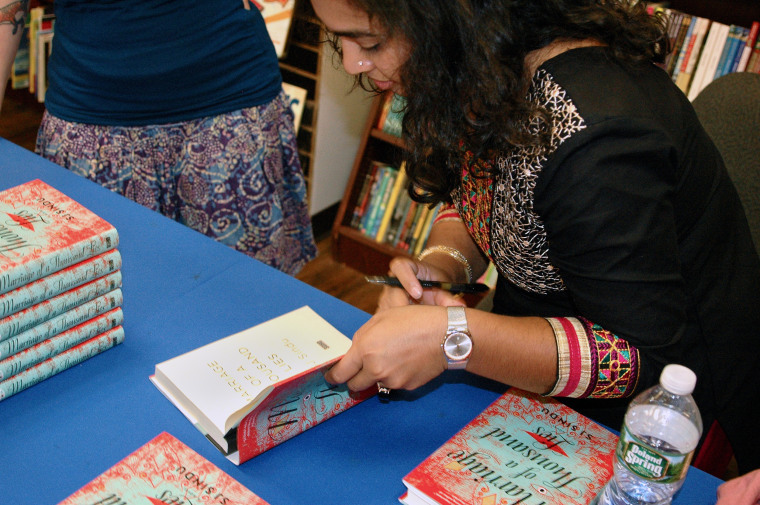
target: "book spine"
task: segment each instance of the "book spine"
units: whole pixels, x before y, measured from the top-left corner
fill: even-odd
[[[376,201],[379,190],[384,174],[384,166],[377,165],[374,169],[373,178],[368,192],[366,201],[363,208],[362,215],[358,229],[361,233],[366,234],[367,232],[367,228],[373,208]]]
[[[406,190],[402,189],[399,199],[394,210],[394,214],[389,225],[388,231],[385,238],[385,242],[395,247],[398,242],[400,232],[411,202],[411,198]]]
[[[396,172],[392,187],[390,186],[389,195],[386,202],[381,210],[382,214],[380,220],[380,224],[374,237],[379,243],[384,241],[391,219],[394,214],[396,205],[398,201],[399,195],[406,179],[403,163],[400,168]]]
[[[732,62],[728,66],[727,73],[731,73],[736,72],[741,62],[749,34],[749,29],[742,27],[738,27],[738,32],[737,43],[735,48],[733,54]]]
[[[377,183],[371,195],[368,209],[362,227],[362,232],[367,236],[372,236],[373,230],[376,230],[376,225],[383,197],[385,194],[389,179],[389,173],[391,169],[388,165],[379,169]]]
[[[688,16],[689,22],[688,27],[684,36],[681,40],[678,51],[679,52],[678,57],[673,66],[671,74],[671,79],[675,82],[682,69],[685,67],[684,62],[693,44],[693,35],[695,26],[698,20],[697,16]]]
[[[0,319],[0,342],[28,330],[42,323],[68,311],[105,293],[112,291],[121,285],[121,270],[112,273],[60,294],[48,300],[43,301],[29,308]]]
[[[356,199],[356,204],[353,211],[350,225],[352,228],[359,229],[365,211],[368,203],[370,192],[377,168],[377,164],[373,163],[365,175],[361,188]]]
[[[0,274],[0,294],[5,293],[35,280],[39,279],[101,253],[114,249],[118,246],[118,233],[115,228],[111,228],[83,242],[76,243],[41,257],[19,265]]]
[[[421,206],[420,212],[418,216],[417,216],[413,225],[414,227],[411,238],[409,242],[409,253],[413,255],[421,235],[424,224],[431,210],[429,206],[426,204]]]
[[[748,67],[748,63],[757,39],[760,28],[760,21],[753,21],[744,47],[742,51],[742,55],[738,66],[737,67],[737,72],[744,72]]]
[[[679,74],[676,82],[680,89],[686,94],[688,94],[694,75],[698,63],[702,55],[706,36],[711,24],[711,20],[704,18],[699,18],[698,23],[695,29],[695,35],[693,45],[687,59],[686,66]]]
[[[756,41],[755,46],[752,51],[748,62],[746,71],[751,72],[758,73],[758,62],[760,62],[760,34]]]
[[[8,357],[90,319],[122,305],[123,299],[121,289],[116,289],[104,295],[98,297],[48,320],[34,326],[26,331],[0,342],[0,360]]]
[[[99,334],[122,324],[123,320],[122,308],[118,307],[104,313],[48,339],[42,341],[22,351],[0,360],[0,381],[5,380],[33,366]]]
[[[678,65],[682,59],[683,51],[685,47],[684,42],[689,32],[691,26],[692,16],[687,14],[682,14],[678,22],[680,25],[678,29],[671,53],[671,57],[668,63],[667,71],[669,75],[674,76],[677,72]]]
[[[432,228],[436,216],[437,216],[441,206],[440,202],[436,207],[429,212],[426,218],[422,231],[420,238],[415,247],[414,256],[418,256],[422,251],[426,244]]]
[[[122,259],[119,251],[115,249],[76,264],[1,295],[0,296],[0,318],[5,317],[69,290],[102,276],[109,274],[120,269],[122,264]]]
[[[79,344],[53,357],[47,359],[18,374],[0,383],[0,401],[1,401],[61,372],[76,365],[121,343],[124,339],[123,327],[119,326]]]
[[[722,49],[717,65],[710,81],[714,80],[723,75],[726,62],[729,54],[734,44],[735,38],[735,33],[736,25],[730,25],[729,30],[724,43]]]
[[[404,110],[406,103],[405,98],[400,95],[394,94],[391,99],[387,113],[385,117],[382,129],[384,132],[394,136],[400,137],[402,134],[402,129]]]
[[[710,83],[717,67],[728,32],[729,26],[718,22],[712,21],[710,29],[703,50],[703,54],[700,58],[692,84],[688,96],[689,100],[694,100],[701,90]]]

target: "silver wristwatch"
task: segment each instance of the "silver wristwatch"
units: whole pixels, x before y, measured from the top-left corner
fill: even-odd
[[[447,331],[441,345],[449,369],[465,369],[472,351],[473,345],[472,339],[467,324],[465,308],[460,306],[447,306],[448,324]]]

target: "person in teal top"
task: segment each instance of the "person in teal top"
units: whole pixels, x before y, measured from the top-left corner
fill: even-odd
[[[306,203],[306,189],[299,159],[291,112],[282,85],[277,56],[260,12],[240,0],[215,0],[200,2],[149,0],[144,2],[59,0],[54,3],[55,20],[53,49],[48,65],[49,86],[45,98],[46,111],[38,135],[36,151],[48,159],[236,249],[292,275],[317,254]],[[0,24],[0,33],[7,37],[13,28]],[[8,9],[22,2],[6,2]]]

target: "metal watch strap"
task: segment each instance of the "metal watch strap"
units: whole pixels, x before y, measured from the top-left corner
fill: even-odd
[[[449,306],[447,309],[448,322],[447,335],[453,331],[468,332],[468,329],[466,317],[465,308],[461,306]]]

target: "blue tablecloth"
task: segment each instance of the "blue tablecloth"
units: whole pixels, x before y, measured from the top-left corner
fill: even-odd
[[[493,401],[506,388],[459,371],[448,373],[415,392],[393,392],[398,396],[388,404],[371,399],[237,467],[226,460],[148,380],[157,363],[307,304],[349,337],[370,315],[48,162],[0,138],[0,190],[38,177],[75,199],[117,226],[121,241],[126,342],[0,403],[0,503],[4,505],[54,505],[164,430],[171,433],[273,505],[316,504],[393,504],[405,489],[402,477]],[[676,505],[712,505],[719,480],[692,468]]]

